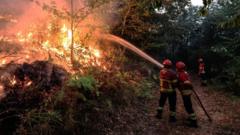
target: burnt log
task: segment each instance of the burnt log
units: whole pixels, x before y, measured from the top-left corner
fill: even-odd
[[[33,88],[42,91],[48,91],[55,87],[62,87],[67,79],[69,75],[65,69],[48,61],[35,61],[35,62],[28,64],[30,63],[16,64],[12,63],[8,64],[3,67],[0,68],[0,84],[3,85],[5,90],[14,88],[15,89],[22,89],[31,82],[31,87],[35,87]]]
[[[15,74],[16,78],[17,78],[20,80],[28,78],[32,81],[33,85],[34,85],[40,89],[45,90],[49,90],[53,87],[58,86],[58,87],[62,87],[68,76],[68,74],[66,70],[57,65],[55,65],[48,61],[36,61],[32,63],[31,64],[25,63],[19,68],[16,70]]]

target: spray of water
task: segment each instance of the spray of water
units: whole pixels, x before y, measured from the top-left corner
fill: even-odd
[[[21,30],[26,30],[29,28],[25,28],[31,24],[37,24],[42,21],[38,21],[40,20],[48,20],[48,14],[44,12],[42,12],[41,6],[37,6],[34,2],[30,2],[30,0],[24,0],[24,3],[20,5],[16,6],[15,1],[20,3],[23,1],[21,0],[10,0],[12,1],[5,0],[1,0],[0,3],[0,7],[6,7],[3,9],[16,9],[16,11],[21,11],[20,15],[17,16],[18,23],[8,26],[4,32],[5,32],[14,33],[16,33]],[[113,27],[118,23],[121,17],[117,9],[119,9],[119,3],[109,3],[105,5],[104,5],[98,9],[94,10],[94,13],[90,15],[81,22],[80,25],[92,25],[96,27],[100,26],[99,30],[107,32],[100,27],[104,28],[105,24],[107,24]],[[105,34],[104,38],[111,41],[116,42],[125,47],[131,50],[145,59],[149,61],[160,68],[164,67],[163,66],[163,65],[130,43],[123,39],[116,36],[109,34]],[[63,7],[67,8],[69,6],[65,0],[55,0],[57,8]],[[76,1],[74,2],[80,2],[74,4],[79,7],[85,6],[82,4],[84,0],[80,0]],[[88,27],[84,28],[82,27],[81,29],[82,33],[88,33],[89,29]],[[47,3],[47,4],[51,3],[52,0],[37,0],[43,3]],[[105,12],[103,13],[99,12],[99,11],[105,9],[111,9],[110,12]]]
[[[103,38],[108,40],[116,42],[125,47],[134,52],[143,58],[149,61],[160,68],[163,68],[163,65],[157,61],[141,50],[132,44],[125,40],[117,36],[109,34],[107,34],[103,36]]]

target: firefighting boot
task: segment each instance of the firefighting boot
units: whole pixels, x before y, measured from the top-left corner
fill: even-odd
[[[156,118],[161,119],[162,119],[162,114],[163,108],[159,107],[157,110]]]
[[[169,121],[169,122],[173,123],[177,121],[176,116],[176,112],[170,112]]]
[[[193,113],[194,114],[190,114],[189,118],[186,120],[188,121],[187,125],[190,127],[198,128],[196,127],[198,127],[196,115]]]
[[[187,126],[191,127],[196,128],[198,127],[197,120],[193,120],[189,119],[187,125]]]
[[[207,80],[202,80],[201,85],[203,86],[207,86]]]

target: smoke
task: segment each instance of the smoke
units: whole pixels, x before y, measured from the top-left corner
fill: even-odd
[[[54,1],[57,9],[61,10],[65,9],[69,11],[70,9],[70,0],[0,0],[0,16],[4,16],[16,20],[15,22],[11,21],[8,22],[3,24],[0,19],[0,33],[4,33],[4,35],[8,35],[15,34],[20,31],[24,32],[24,31],[29,29],[29,27],[33,26],[33,25],[46,23],[49,19],[48,16],[49,18],[50,13],[46,11],[43,10],[43,6],[44,4],[49,5]],[[106,27],[111,28],[117,25],[119,21],[119,16],[116,8],[118,4],[113,2],[111,3],[104,4],[96,9],[94,9],[92,13],[82,20],[79,20],[79,27],[80,27],[86,31],[87,28],[88,30],[91,25],[91,28],[95,27],[97,29],[106,30]],[[75,13],[79,9],[84,8],[84,0],[74,0],[74,9]]]
[[[52,0],[39,0],[39,5],[33,0],[1,0],[0,3],[1,6],[0,7],[1,8],[0,15],[3,16],[9,16],[13,19],[17,21],[13,23],[14,22],[9,21],[3,29],[0,30],[5,32],[4,33],[5,35],[10,34],[14,34],[18,32],[19,31],[24,31],[28,29],[31,26],[35,24],[40,24],[45,22],[46,21],[49,14],[45,11],[43,11],[43,4],[50,5]],[[66,8],[66,5],[65,0],[57,0],[56,2],[55,0],[56,6],[58,9]]]

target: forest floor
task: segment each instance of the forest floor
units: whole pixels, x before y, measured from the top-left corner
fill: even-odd
[[[136,103],[136,106],[127,108],[118,115],[119,122],[109,134],[120,135],[157,135],[161,134],[172,135],[240,135],[240,98],[234,98],[229,94],[226,93],[226,92],[214,90],[213,88],[200,86],[199,80],[195,77],[192,77],[193,82],[194,86],[206,109],[209,113],[213,120],[213,122],[209,122],[201,107],[197,103],[195,97],[192,97],[193,102],[193,106],[197,114],[199,127],[197,128],[191,128],[185,125],[187,116],[187,114],[184,108],[181,96],[178,91],[177,98],[177,123],[168,123],[168,102],[164,109],[163,119],[161,120],[155,118],[156,113],[156,109],[158,106],[159,95],[160,95],[158,90],[153,90],[152,93],[153,97],[150,99]]]

